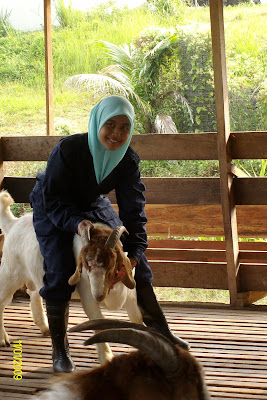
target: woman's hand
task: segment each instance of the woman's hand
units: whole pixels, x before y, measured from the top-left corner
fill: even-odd
[[[137,260],[133,258],[129,258],[129,259],[131,263],[133,269],[137,264]]]
[[[78,224],[77,231],[80,236],[81,236],[82,230],[88,226],[92,227],[90,226],[92,226],[92,222],[88,220],[83,220]]]

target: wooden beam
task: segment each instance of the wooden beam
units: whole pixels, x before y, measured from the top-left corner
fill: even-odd
[[[267,159],[267,132],[232,132],[231,135],[230,140],[231,154],[233,159]]]
[[[44,0],[44,24],[45,46],[45,65],[46,87],[46,111],[47,131],[47,135],[53,135],[54,131],[54,124],[53,119],[54,115],[53,110],[53,69],[52,46],[52,35],[51,12],[51,0]]]
[[[226,263],[220,262],[206,262],[184,261],[176,261],[150,260],[150,263],[154,278],[153,282],[154,286],[169,287],[197,288],[212,289],[229,289],[228,285],[227,268]],[[246,292],[267,292],[267,279],[262,279],[263,276],[267,276],[267,264],[240,264],[240,271],[241,282],[240,286],[241,292],[238,293],[236,297],[236,305],[241,306],[245,304],[240,303],[241,298],[247,299],[248,297]],[[253,296],[251,295],[250,299],[255,301],[257,295]]]
[[[233,191],[235,199],[235,203],[241,205],[262,205],[267,204],[267,181],[266,177],[262,178],[263,177],[249,177],[247,178],[235,178],[233,185]]]
[[[202,249],[209,250],[207,249],[220,250],[225,250],[225,242],[220,240],[221,241],[213,240],[193,240],[187,239],[189,240],[183,239],[162,239],[148,238],[149,248],[154,248],[161,249],[159,248],[186,249]],[[254,252],[258,253],[259,252],[267,252],[267,242],[259,241],[248,242],[240,241],[239,244],[241,252]],[[265,261],[266,263],[267,258],[266,256]]]
[[[231,305],[235,305],[237,301],[237,294],[239,290],[239,283],[237,278],[239,267],[239,253],[237,224],[236,209],[232,190],[233,182],[233,177],[231,173],[230,134],[230,121],[227,82],[225,46],[223,12],[223,0],[212,0],[210,4],[211,30],[213,55],[215,94],[216,115],[217,125],[217,141],[218,155],[220,168],[221,196],[226,248],[227,271]]]
[[[134,135],[132,139],[131,146],[135,149],[142,160],[214,160],[218,159],[216,144],[216,133],[200,133],[192,134],[188,133],[186,134],[154,134]],[[2,137],[3,157],[4,161],[46,161],[55,145],[62,139],[62,136],[26,136],[20,137]],[[267,132],[244,132],[240,133],[232,133],[230,138],[232,157],[238,159],[256,159],[267,158]]]
[[[265,292],[267,291],[267,262],[263,263],[251,263],[241,264],[240,269],[240,292],[246,292],[252,291]],[[244,293],[244,301],[246,301],[246,294]],[[239,298],[242,299],[242,294],[239,294]]]
[[[242,170],[236,166],[232,164],[231,165],[231,173],[232,173],[234,177],[240,178],[244,177],[248,177],[249,175]]]
[[[251,291],[243,293],[238,293],[237,307],[238,306],[242,306],[240,307],[248,306],[263,298],[267,296],[267,292],[265,291]]]
[[[226,263],[189,262],[183,261],[157,261],[151,260],[150,265],[153,272],[153,285],[163,287],[174,287],[193,288],[216,289],[221,289],[228,290],[227,270]]]
[[[143,178],[146,189],[145,195],[147,204],[162,204],[167,208],[173,205],[191,205],[195,206],[199,205],[208,206],[221,204],[220,183],[220,178],[169,178],[150,178]],[[267,205],[267,191],[266,178],[240,178],[235,181],[233,188],[236,195],[236,204],[241,205]],[[36,178],[26,177],[10,177],[6,176],[3,183],[3,187],[9,191],[17,203],[26,202],[30,192],[35,184]],[[116,203],[115,191],[107,194],[113,204]],[[192,210],[190,210],[191,215],[192,217]],[[194,215],[195,219],[198,216]]]
[[[161,260],[188,261],[213,262],[226,262],[226,258],[225,249],[213,249],[205,248],[199,249],[197,246],[198,242],[194,241],[196,248],[156,248],[150,247],[146,250],[145,254],[148,259]],[[267,263],[267,251],[246,250],[242,250],[240,253],[240,262],[245,263]]]

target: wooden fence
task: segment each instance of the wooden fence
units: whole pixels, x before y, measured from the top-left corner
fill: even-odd
[[[150,236],[164,237],[165,240],[150,240],[147,254],[153,270],[155,286],[169,286],[203,288],[229,289],[229,269],[227,257],[227,242],[220,243],[189,241],[166,240],[169,236],[225,236],[227,226],[224,221],[222,211],[223,207],[221,178],[205,177],[193,178],[149,178],[143,177],[146,186],[147,212],[148,220],[147,229]],[[133,135],[132,146],[143,160],[217,160],[217,133],[198,133],[196,134],[157,134]],[[266,178],[239,176],[239,171],[233,167],[231,175],[233,179],[230,191],[236,205],[238,233],[240,237],[267,238],[267,191]],[[3,188],[7,189],[18,203],[29,202],[29,194],[35,184],[35,178],[4,176],[3,166],[6,161],[46,161],[52,149],[61,137],[55,136],[37,136],[32,137],[1,137],[0,142],[0,152],[2,159],[1,179]],[[238,291],[232,304],[240,306],[252,302],[265,295],[267,291],[267,243],[244,244],[238,243],[238,270],[234,279],[238,282]],[[267,132],[237,132],[230,134],[229,149],[233,158],[240,159],[267,158]],[[111,192],[110,199],[115,205],[115,195]]]

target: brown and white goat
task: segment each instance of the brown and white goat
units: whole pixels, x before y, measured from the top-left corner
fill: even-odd
[[[91,225],[90,229],[83,232],[81,238],[78,234],[74,234],[73,246],[77,267],[75,274],[70,279],[70,284],[77,284],[76,288],[85,312],[89,319],[104,318],[99,305],[104,305],[110,310],[117,310],[125,306],[131,321],[141,323],[142,316],[138,306],[132,268],[129,260],[123,251],[119,238],[125,228],[120,226],[114,230],[105,225],[97,223]],[[5,346],[10,344],[9,338],[5,330],[3,316],[5,306],[11,302],[14,292],[26,284],[30,296],[31,308],[34,322],[40,329],[43,334],[48,334],[49,330],[47,321],[39,291],[42,286],[43,270],[43,260],[33,226],[32,219],[32,214],[27,214],[19,218],[14,217],[9,207],[14,201],[7,191],[1,191],[0,196],[0,226],[5,237],[0,272],[0,282],[3,282],[0,293],[0,346]],[[108,344],[104,343],[97,345],[100,364],[113,357]]]
[[[51,388],[47,391],[34,398],[34,400],[56,400],[60,399],[69,400],[171,400],[209,400],[210,398],[204,379],[202,368],[193,355],[187,351],[173,344],[162,335],[144,326],[127,322],[106,319],[86,322],[70,329],[70,331],[80,331],[90,329],[98,330],[105,329],[84,342],[85,345],[106,341],[131,345],[140,350],[117,356],[103,366],[87,371],[76,372],[59,378],[53,382]]]

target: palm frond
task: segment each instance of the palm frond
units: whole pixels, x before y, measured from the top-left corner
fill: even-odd
[[[85,91],[93,92],[93,95],[96,96],[104,97],[111,94],[118,94],[130,99],[134,99],[137,104],[142,110],[146,112],[148,111],[148,107],[147,103],[142,100],[135,92],[133,88],[129,85],[129,81],[126,76],[121,75],[119,80],[115,77],[107,75],[101,74],[80,74],[68,78],[64,83],[64,88],[72,88],[78,91],[86,90]],[[112,73],[115,74],[115,68]],[[111,68],[109,72],[111,75]]]
[[[140,79],[146,74],[149,76],[151,76],[162,62],[163,58],[164,58],[165,54],[171,50],[171,44],[178,39],[173,35],[162,40],[151,50],[145,55],[139,75],[139,79]]]
[[[133,69],[135,68],[134,57],[136,49],[132,43],[130,46],[126,44],[118,46],[112,43],[104,41],[99,42],[103,45],[106,52],[109,56],[113,62],[114,64],[119,65],[125,74],[130,78],[132,74]]]
[[[99,73],[99,74],[111,77],[111,78],[115,79],[125,85],[130,86],[131,86],[131,83],[129,78],[123,71],[120,65],[109,65],[101,70]]]
[[[183,106],[185,106],[188,112],[190,119],[190,120],[192,124],[194,123],[193,114],[189,104],[186,98],[176,91],[173,91],[173,92],[175,99],[176,102],[179,101],[181,102]]]

